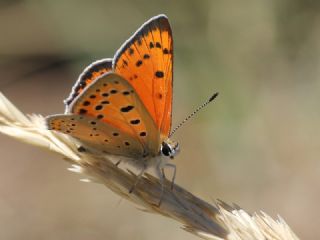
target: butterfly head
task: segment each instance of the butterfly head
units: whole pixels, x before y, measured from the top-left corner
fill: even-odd
[[[178,142],[173,141],[168,138],[164,141],[163,141],[161,145],[160,150],[161,155],[168,157],[170,157],[172,159],[180,152],[180,148]]]

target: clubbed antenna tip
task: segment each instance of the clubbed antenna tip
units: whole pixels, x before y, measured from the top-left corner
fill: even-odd
[[[209,99],[208,102],[210,102],[214,100],[219,94],[219,92],[214,93]]]

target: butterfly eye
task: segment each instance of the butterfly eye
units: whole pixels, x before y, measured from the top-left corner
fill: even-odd
[[[180,149],[179,148],[179,144],[176,142],[172,142],[174,141],[167,140],[167,142],[165,141],[162,143],[160,151],[161,151],[162,155],[172,158],[179,153]]]
[[[165,156],[169,156],[171,155],[171,151],[172,151],[169,145],[165,142],[163,142],[161,148],[161,153]]]

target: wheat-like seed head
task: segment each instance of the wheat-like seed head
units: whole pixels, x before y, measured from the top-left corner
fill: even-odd
[[[202,238],[207,239],[248,240],[263,240],[267,239],[286,240],[299,240],[281,217],[276,220],[274,220],[265,213],[261,212],[250,215],[239,207],[228,205],[222,201],[218,201],[214,206],[200,199],[178,185],[174,185],[174,189],[172,191],[170,182],[166,181],[164,184],[164,192],[161,207],[158,206],[159,197],[162,190],[158,179],[148,174],[143,177],[132,194],[128,193],[135,179],[136,175],[130,171],[116,167],[112,162],[107,159],[90,154],[82,154],[77,151],[77,147],[74,141],[67,136],[46,129],[45,122],[43,117],[35,114],[27,116],[22,113],[0,92],[0,132],[13,137],[17,139],[61,154],[65,159],[71,163],[70,171],[83,174],[87,177],[80,180],[86,182],[91,181],[101,183],[105,185],[117,194],[136,204],[145,211],[160,214],[176,220],[180,222],[184,225],[184,229]]]

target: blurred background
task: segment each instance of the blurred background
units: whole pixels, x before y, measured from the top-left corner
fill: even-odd
[[[320,77],[320,2],[308,0],[232,1],[215,0],[189,1],[149,1],[145,0],[97,1],[0,0],[0,90],[24,112],[46,115],[64,112],[63,100],[67,97],[73,84],[84,67],[95,60],[112,56],[118,48],[144,21],[157,14],[164,13],[169,17],[173,31],[175,48],[173,125],[175,125],[216,90],[220,92],[219,98],[178,131],[173,138],[181,143],[182,151],[175,162],[179,171],[175,182],[208,201],[219,198],[229,203],[236,203],[250,212],[262,210],[274,217],[281,215],[301,239],[320,239],[319,217],[320,183],[319,99]],[[179,229],[179,224],[163,217],[142,212],[101,185],[78,182],[79,176],[65,170],[70,166],[57,155],[0,135],[1,151],[0,192],[0,239],[185,239],[195,239],[195,237]]]

